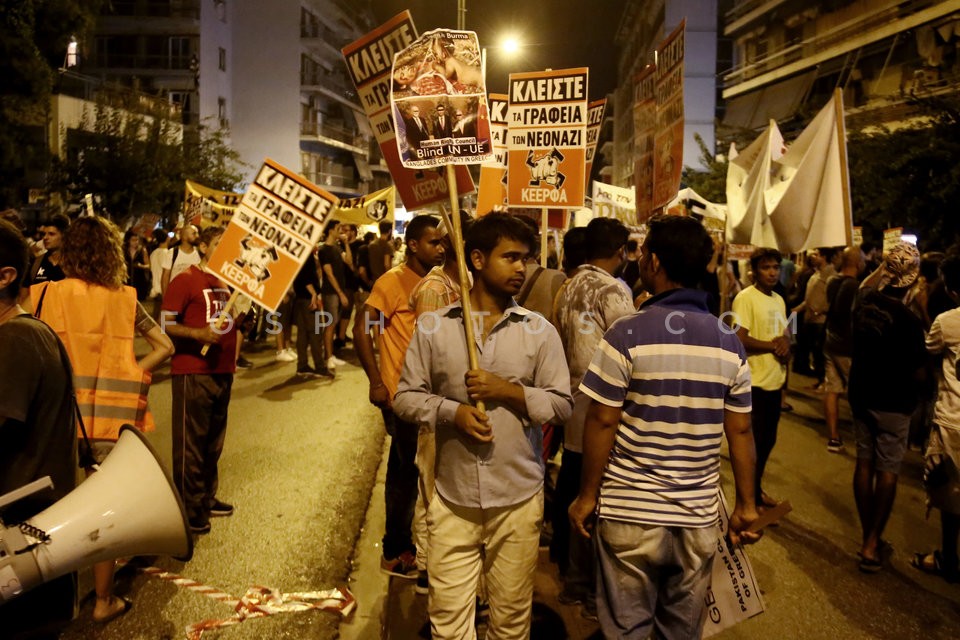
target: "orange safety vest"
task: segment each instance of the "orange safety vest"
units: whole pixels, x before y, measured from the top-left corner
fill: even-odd
[[[126,285],[119,290],[112,290],[70,277],[61,281],[37,284],[31,287],[30,292],[34,309],[40,309],[39,318],[53,328],[65,345],[73,368],[75,393],[89,438],[117,440],[121,425],[130,424],[142,431],[154,431],[154,420],[147,407],[147,395],[152,375],[137,365],[133,346],[137,307],[136,290]]]

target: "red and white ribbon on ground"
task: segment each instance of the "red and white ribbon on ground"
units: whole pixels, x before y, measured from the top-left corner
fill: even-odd
[[[230,594],[188,578],[154,567],[148,567],[140,569],[145,574],[170,582],[187,590],[202,594],[234,608],[234,613],[230,618],[205,620],[188,626],[186,630],[187,640],[201,640],[203,632],[239,624],[248,619],[264,617],[281,613],[304,611],[318,609],[338,613],[345,617],[351,613],[356,605],[356,600],[350,591],[344,587],[318,591],[289,593],[284,593],[278,590],[260,586],[251,586],[243,597],[238,599]]]

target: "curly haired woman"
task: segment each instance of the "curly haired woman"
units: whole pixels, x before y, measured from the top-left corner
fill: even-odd
[[[101,463],[116,441],[122,424],[131,424],[143,431],[153,431],[154,424],[145,402],[152,371],[173,354],[172,342],[137,301],[136,291],[126,284],[128,275],[121,232],[115,224],[103,217],[82,217],[71,223],[64,235],[60,263],[66,278],[60,281],[34,285],[30,291],[36,316],[53,328],[64,343],[74,371],[76,396],[96,460]],[[93,616],[95,622],[106,623],[129,610],[130,602],[113,594],[114,561],[103,561],[93,566],[96,597]],[[135,333],[145,338],[151,350],[137,362],[134,352]],[[87,468],[88,476],[95,470]]]

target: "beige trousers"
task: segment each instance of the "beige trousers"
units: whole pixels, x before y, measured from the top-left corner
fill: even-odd
[[[543,488],[526,501],[508,507],[483,509],[463,507],[448,503],[437,492],[428,507],[427,522],[430,538],[430,552],[427,559],[430,579],[429,613],[433,639],[472,640],[476,638],[474,619],[478,582],[484,578],[489,605],[487,640],[528,639],[530,634],[534,575],[537,562],[540,531],[543,515]]]

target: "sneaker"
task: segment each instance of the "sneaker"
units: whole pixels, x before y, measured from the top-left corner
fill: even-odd
[[[335,351],[339,351],[341,349],[345,346],[345,341],[340,339],[341,338],[335,338],[333,342],[333,347]]]
[[[415,592],[420,595],[429,595],[429,578],[426,570],[422,570],[418,572],[415,588]]]
[[[251,362],[241,355],[237,358],[236,365],[238,368],[247,369],[253,367],[253,363]]]
[[[328,359],[327,364],[328,368],[334,368],[337,366],[342,366],[347,364],[347,362],[335,356],[332,356]]]
[[[827,451],[834,453],[838,453],[843,450],[844,446],[842,439],[829,439],[827,445]]]
[[[189,526],[191,533],[197,535],[201,535],[209,533],[211,530],[211,526],[209,522],[201,523],[190,521]]]
[[[296,354],[287,349],[284,350],[278,351],[277,352],[275,357],[275,361],[280,362],[294,362],[297,358]]]
[[[216,499],[210,509],[210,517],[224,517],[232,515],[234,511],[234,507],[229,504]]]
[[[394,559],[381,558],[380,570],[384,573],[402,578],[415,579],[418,577],[418,570],[416,565],[415,556],[410,551],[405,551]]]
[[[322,375],[312,368],[308,366],[309,367],[298,368],[297,373],[298,376],[312,378]]]

